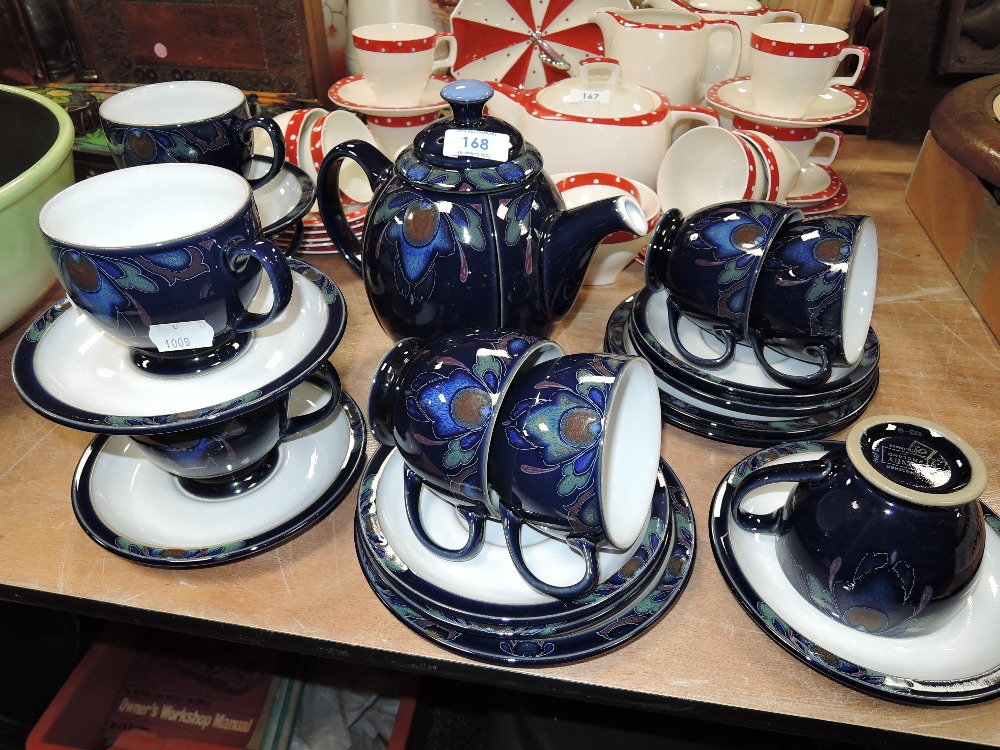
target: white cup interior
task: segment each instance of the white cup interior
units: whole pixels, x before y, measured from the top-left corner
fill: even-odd
[[[123,91],[110,97],[101,104],[99,111],[101,117],[114,123],[137,126],[161,126],[200,122],[224,115],[243,105],[245,98],[241,90],[231,85],[209,81],[179,81],[151,84]]]
[[[668,149],[658,170],[656,190],[663,209],[676,208],[686,215],[696,210],[721,201],[753,197],[745,195],[752,171],[756,171],[757,166],[737,137],[723,127],[702,126],[684,133]]]
[[[251,198],[250,186],[243,177],[220,167],[190,163],[167,163],[139,166],[98,175],[73,185],[55,196],[43,206],[39,216],[39,224],[43,232],[54,240],[73,246],[110,250],[152,246],[192,236],[217,226],[243,209]]]
[[[602,509],[608,540],[618,549],[628,549],[643,529],[658,471],[661,446],[661,427],[659,397],[655,376],[649,362],[635,357],[622,368],[607,407],[604,428],[604,444],[601,457]]]
[[[867,217],[861,224],[854,242],[846,279],[842,307],[842,339],[843,353],[849,365],[855,363],[860,357],[867,339],[874,305],[877,282],[878,250],[875,222]]]
[[[356,37],[373,41],[409,41],[427,39],[435,35],[435,29],[421,24],[387,22],[367,25],[358,27],[352,32]]]

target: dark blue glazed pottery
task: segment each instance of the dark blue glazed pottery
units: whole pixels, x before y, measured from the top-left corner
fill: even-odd
[[[427,340],[464,328],[505,328],[543,335],[569,310],[578,293],[596,247],[606,235],[619,231],[646,234],[646,221],[639,204],[629,196],[611,198],[566,210],[558,190],[543,171],[541,155],[507,122],[482,114],[485,103],[495,92],[481,81],[454,81],[441,90],[454,116],[436,121],[419,133],[413,145],[403,150],[393,164],[372,145],[353,139],[330,150],[317,175],[318,208],[332,239],[364,281],[370,304],[384,330],[395,340],[411,337]],[[344,159],[356,161],[367,174],[374,191],[360,244],[345,217],[338,184]]]
[[[283,253],[270,241],[261,238],[260,222],[249,185],[242,177],[217,167],[199,164],[157,164],[98,175],[70,187],[53,197],[41,210],[39,222],[60,281],[71,300],[103,330],[135,350],[132,357],[140,368],[159,374],[186,374],[227,362],[247,344],[247,333],[270,322],[288,305],[292,290],[292,276]],[[262,269],[273,291],[270,310],[252,313],[247,308],[259,290]]]
[[[120,168],[156,163],[197,163],[215,165],[250,178],[253,154],[253,128],[262,128],[273,148],[266,173],[248,181],[255,188],[265,184],[278,175],[285,160],[284,140],[280,127],[269,117],[252,117],[242,90],[227,84],[208,81],[172,81],[152,84],[125,90],[105,100],[99,110],[104,132],[112,157]]]
[[[250,490],[270,476],[277,464],[278,443],[324,422],[340,405],[341,388],[339,375],[328,361],[307,378],[324,388],[330,397],[322,406],[306,414],[288,417],[289,391],[283,391],[252,409],[241,412],[230,418],[194,429],[163,433],[131,435],[132,439],[152,463],[178,478],[181,486],[196,497],[209,500],[231,498]]]
[[[405,485],[411,524],[426,546],[441,555],[463,559],[475,554],[481,544],[482,524],[486,517],[498,515],[489,502],[487,479],[487,457],[496,419],[496,409],[519,369],[559,356],[563,350],[553,341],[517,332],[495,329],[458,331],[425,343],[412,337],[396,343],[385,356],[374,374],[369,399],[369,424],[376,439],[385,445],[397,445],[406,463]],[[443,549],[431,541],[422,530],[416,506],[421,482],[427,482],[444,497],[469,513],[464,514],[472,527],[469,545],[459,551]]]
[[[822,384],[830,377],[833,366],[854,365],[861,357],[872,316],[877,278],[878,251],[875,225],[871,217],[860,215],[837,215],[806,220],[790,226],[775,240],[765,260],[750,308],[748,336],[762,368],[775,381],[792,387]],[[763,355],[764,346],[773,347],[792,357],[818,362],[815,372],[805,376],[792,376],[771,367]]]
[[[847,438],[818,460],[766,465],[747,474],[734,496],[733,520],[749,532],[775,534],[777,555],[782,571],[804,599],[832,618],[853,629],[890,637],[922,635],[942,626],[965,607],[965,593],[973,581],[984,555],[986,527],[979,499],[986,486],[986,469],[981,459],[964,440],[941,426],[913,417],[880,416],[864,419],[853,427]],[[754,488],[777,482],[796,482],[783,506],[765,515],[750,514],[741,504]]]
[[[655,480],[661,446],[659,400],[654,374],[645,359],[605,354],[572,354],[523,370],[500,403],[496,433],[489,452],[489,484],[499,497],[506,541],[515,565],[528,583],[541,592],[561,598],[582,596],[592,589],[597,579],[596,552],[598,548],[625,550],[633,543],[647,514],[649,492]],[[520,541],[520,528],[526,523],[564,540],[586,558],[587,571],[579,583],[557,587],[540,580],[525,564]]]
[[[785,227],[804,218],[799,209],[765,201],[730,201],[700,209],[681,220],[676,210],[666,212],[654,230],[646,255],[646,284],[653,289],[667,288],[671,338],[678,350],[687,361],[700,367],[717,368],[726,365],[734,355],[736,343],[745,337],[752,296],[768,248]],[[716,358],[709,359],[697,356],[684,347],[677,333],[677,324],[681,315],[687,316],[700,326],[715,333],[725,345],[724,351]]]

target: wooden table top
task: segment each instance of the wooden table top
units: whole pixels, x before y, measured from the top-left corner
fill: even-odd
[[[243,640],[319,655],[491,684],[798,733],[877,744],[947,739],[1000,747],[1000,699],[972,706],[903,706],[841,686],[791,656],[759,629],[732,596],[715,563],[708,537],[708,509],[714,491],[726,471],[755,449],[713,442],[664,425],[663,454],[683,484],[695,509],[697,553],[689,585],[671,610],[641,637],[608,654],[568,665],[540,668],[511,668],[486,665],[452,654],[409,630],[378,602],[361,573],[352,541],[356,491],[329,516],[302,535],[258,556],[207,569],[169,570],[139,565],[102,550],[80,529],[69,503],[74,468],[93,435],[53,424],[26,407],[14,393],[8,370],[1,379],[0,420],[5,447],[0,448],[0,598],[218,637]],[[985,502],[1000,511],[1000,349],[903,200],[919,145],[869,141],[850,135],[839,155],[836,168],[851,192],[845,212],[869,214],[876,222],[880,248],[879,284],[873,322],[881,342],[880,387],[867,414],[909,413],[947,425],[967,439],[985,459],[990,477]],[[345,291],[350,315],[347,334],[331,357],[348,392],[364,405],[372,372],[391,342],[375,323],[359,279],[335,256],[307,256]],[[600,351],[608,315],[620,301],[642,286],[642,268],[633,263],[613,286],[586,288],[553,336],[570,352]],[[9,362],[15,344],[31,320],[60,295],[55,287],[49,300],[0,338],[0,354]]]

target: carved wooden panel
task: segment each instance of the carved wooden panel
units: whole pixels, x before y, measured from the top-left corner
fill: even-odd
[[[328,74],[315,68],[325,42],[322,25],[315,22],[319,4],[313,0],[198,0],[180,3],[151,0],[80,0],[83,19],[98,62],[100,80],[121,83],[142,83],[187,79],[207,79],[229,83],[245,90],[290,93],[305,99],[315,99]]]

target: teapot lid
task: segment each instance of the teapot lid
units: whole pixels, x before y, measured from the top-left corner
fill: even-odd
[[[530,112],[537,117],[622,125],[647,125],[662,121],[671,110],[665,96],[648,88],[621,80],[620,61],[607,57],[588,57],[579,61],[577,77],[562,80],[527,94]]]
[[[485,103],[494,95],[494,89],[482,80],[460,79],[447,84],[441,90],[441,97],[451,106],[452,116],[435,121],[418,133],[412,146],[406,148],[397,156],[396,169],[410,182],[440,190],[467,192],[481,192],[508,188],[533,178],[542,171],[542,159],[537,150],[525,141],[517,129],[504,120],[484,114]]]

